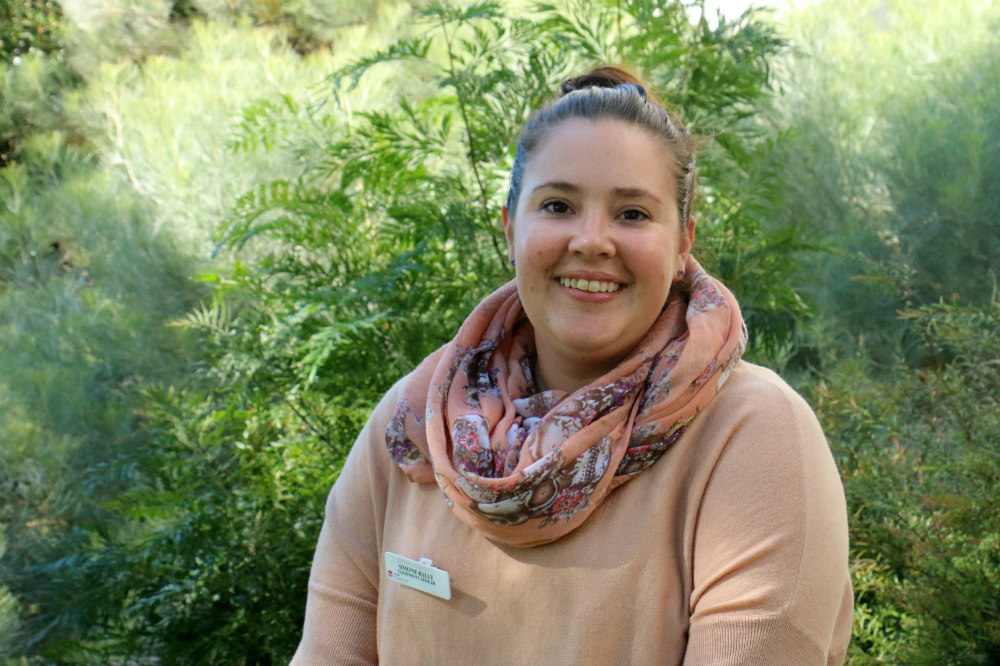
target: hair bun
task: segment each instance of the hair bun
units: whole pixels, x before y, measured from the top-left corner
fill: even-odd
[[[612,66],[605,66],[593,70],[585,74],[565,80],[560,85],[561,96],[577,90],[581,90],[589,88],[613,88],[627,84],[635,86],[642,97],[646,97],[645,87],[637,77],[625,70]]]
[[[561,96],[565,95],[577,90],[575,79],[571,79],[563,82],[560,85]]]

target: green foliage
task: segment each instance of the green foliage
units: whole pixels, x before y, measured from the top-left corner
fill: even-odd
[[[53,137],[34,137],[24,163],[0,170],[0,354],[5,369],[0,384],[0,487],[10,490],[0,514],[0,526],[6,526],[8,546],[0,571],[0,578],[20,601],[25,640],[79,630],[64,618],[74,602],[50,575],[50,565],[91,540],[114,531],[117,526],[100,505],[122,489],[122,478],[99,482],[92,474],[93,466],[142,446],[147,438],[137,431],[131,410],[142,382],[172,381],[182,369],[192,347],[179,332],[162,327],[166,319],[191,307],[199,298],[199,289],[185,278],[193,266],[165,236],[153,237],[144,223],[142,205],[116,189],[116,181],[94,174],[93,160]],[[89,535],[81,526],[97,521],[101,529]]]
[[[147,399],[144,386],[179,382],[196,356],[189,331],[164,325],[202,300],[208,289],[189,280],[196,269],[192,239],[204,239],[209,215],[217,216],[259,172],[275,173],[279,158],[213,167],[227,176],[197,192],[176,175],[190,160],[206,179],[212,172],[200,163],[223,153],[227,134],[213,135],[226,121],[234,97],[260,94],[260,77],[283,86],[301,66],[296,56],[277,57],[269,34],[237,32],[223,38],[202,29],[193,56],[218,63],[204,45],[214,42],[217,53],[241,40],[241,76],[215,77],[214,94],[143,86],[141,104],[124,92],[109,95],[104,81],[127,69],[137,79],[131,64],[103,69],[82,97],[83,121],[71,87],[79,83],[62,63],[42,54],[26,55],[19,66],[5,65],[2,133],[16,149],[18,163],[0,171],[0,350],[4,371],[0,387],[0,483],[6,498],[0,516],[10,544],[0,569],[2,641],[5,655],[43,652],[51,659],[95,664],[133,650],[132,624],[124,622],[114,577],[128,562],[119,553],[142,529],[108,502],[139,483],[130,469],[154,439],[134,410]],[[148,57],[149,75],[178,82],[178,63]],[[193,127],[202,131],[203,141],[178,147],[163,138],[191,137]],[[184,218],[157,205],[159,196],[173,205],[186,205]],[[112,129],[91,120],[99,110]],[[149,155],[151,145],[169,154]],[[216,127],[200,130],[207,117]],[[150,143],[135,142],[131,136],[145,136]],[[189,79],[205,77],[188,68]],[[132,187],[140,177],[145,187]]]
[[[60,5],[52,0],[1,0],[0,5],[0,61],[5,63],[14,62],[26,55],[39,52],[55,54],[62,49],[58,34],[62,16]]]
[[[324,432],[308,432],[301,414],[319,417],[322,406],[291,397],[276,405],[270,393],[220,395],[214,386],[203,393],[148,389],[143,414],[152,444],[108,467],[108,475],[128,475],[130,488],[105,507],[130,521],[131,528],[112,539],[82,545],[82,557],[52,565],[53,575],[64,577],[61,589],[88,601],[90,631],[81,640],[56,646],[46,654],[85,664],[114,658],[155,656],[165,664],[208,663],[265,664],[288,661],[297,641],[304,608],[288,600],[302,597],[326,492],[334,477],[330,457],[342,455],[351,438],[341,432],[358,429],[363,413],[349,421],[347,410],[338,411],[339,424],[323,424]],[[342,446],[332,449],[327,434],[340,438]]]
[[[910,303],[925,304],[943,299],[981,305],[996,297],[998,276],[996,258],[1000,252],[1000,235],[997,231],[997,221],[1000,217],[1000,187],[994,177],[1000,167],[1000,53],[1000,39],[995,37],[978,45],[978,51],[963,54],[962,59],[946,58],[929,68],[927,85],[918,93],[901,99],[887,119],[887,140],[895,147],[886,166],[887,186],[895,213],[891,224],[907,266],[914,272],[905,297]],[[993,24],[1000,28],[1000,15]]]
[[[21,65],[4,65],[2,136],[12,136],[17,163],[0,170],[0,421],[0,484],[4,494],[0,521],[10,544],[0,566],[0,643],[4,654],[61,663],[104,663],[133,655],[189,664],[223,651],[246,663],[288,658],[303,608],[287,600],[302,593],[324,496],[334,473],[316,452],[341,457],[332,441],[349,442],[363,417],[332,398],[335,408],[278,393],[263,382],[227,395],[239,408],[218,403],[217,427],[207,425],[204,403],[215,399],[215,386],[244,386],[231,375],[207,377],[223,329],[205,330],[196,316],[212,286],[191,281],[204,264],[208,230],[255,181],[301,170],[295,151],[246,152],[234,161],[226,150],[235,109],[271,89],[296,103],[309,98],[319,64],[280,47],[273,32],[192,22],[183,33],[189,55],[177,59],[145,52],[141,68],[131,59],[86,70],[89,79],[62,78],[70,69],[40,53],[23,57]],[[150,521],[191,497],[206,498],[175,521]],[[225,628],[201,642],[190,639],[193,623],[212,624],[225,616]],[[242,428],[256,448],[234,454],[232,434]],[[246,626],[269,626],[256,649],[246,643]],[[74,60],[90,34],[71,39],[67,58]],[[310,442],[300,428],[306,418],[323,431]],[[345,44],[376,41],[356,30],[343,36]],[[226,551],[237,541],[248,545],[240,558]],[[202,544],[218,561],[202,567]],[[252,358],[256,348],[248,341],[240,360]],[[228,529],[209,539],[221,516]],[[274,361],[253,380],[278,371]],[[185,409],[186,423],[168,420]],[[167,553],[161,542],[185,545]],[[176,586],[182,570],[192,584]],[[275,432],[294,441],[284,448]]]
[[[94,148],[111,170],[117,172],[139,196],[150,203],[153,228],[174,237],[192,252],[204,256],[211,232],[241,194],[259,181],[298,170],[292,151],[246,152],[235,162],[227,149],[241,106],[261,95],[285,95],[299,105],[307,101],[316,76],[312,69],[323,66],[321,62],[302,58],[279,44],[273,32],[194,21],[186,28],[183,58],[149,54],[140,65],[128,60],[103,65],[72,105],[74,123],[94,142]]]
[[[60,92],[74,84],[74,75],[65,63],[62,35],[62,12],[59,4],[50,0],[0,0],[0,168],[16,160],[22,143],[32,132],[53,130],[62,127]]]
[[[182,40],[184,25],[171,21],[172,4],[164,0],[122,0],[118,2],[90,2],[86,0],[62,0],[61,5],[65,18],[65,38],[68,61],[86,80],[97,76],[103,64],[129,61],[140,63],[148,56],[159,54],[176,54]]]
[[[897,310],[936,303],[941,299],[983,306],[992,299],[998,195],[992,176],[998,160],[996,56],[999,14],[987,3],[930,1],[919,11],[912,11],[908,3],[853,0],[849,3],[824,3],[791,17],[789,56],[776,66],[785,93],[776,105],[776,118],[794,128],[776,156],[795,177],[786,180],[782,205],[774,212],[782,227],[793,223],[834,251],[810,264],[807,294],[833,316],[816,321],[812,336],[833,354],[850,352],[860,344],[877,360],[885,361],[901,350],[912,364],[920,361],[921,339],[907,322],[896,317]]]
[[[1000,655],[999,595],[1000,565],[997,550],[1000,462],[993,448],[1000,435],[1000,310],[996,305],[981,309],[934,306],[908,312],[905,316],[918,328],[935,363],[917,371],[900,366],[888,392],[884,385],[845,371],[829,375],[837,381],[818,388],[819,412],[841,465],[850,506],[858,604],[854,650],[858,664],[873,660],[894,663],[989,664]]]
[[[17,161],[24,143],[34,134],[63,130],[67,124],[64,109],[65,97],[78,82],[78,77],[66,64],[61,54],[52,55],[37,51],[19,57],[14,65],[0,60],[0,168]]]
[[[18,646],[20,635],[19,604],[15,596],[11,594],[6,586],[0,585],[0,655],[14,654]],[[4,526],[0,523],[0,559],[4,558],[7,548]],[[5,496],[11,496],[15,489],[12,483],[3,488]]]
[[[387,3],[374,0],[351,0],[331,1],[301,0],[278,2],[263,0],[183,0],[182,4],[187,8],[188,13],[197,13],[215,21],[235,23],[249,18],[255,25],[281,28],[288,45],[301,54],[311,53],[334,44],[338,45],[344,26],[369,24],[377,20],[379,14]]]

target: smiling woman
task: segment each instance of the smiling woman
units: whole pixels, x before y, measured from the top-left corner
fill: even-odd
[[[312,571],[303,638],[293,663],[663,663],[841,663],[849,639],[852,599],[847,563],[847,522],[842,486],[818,422],[803,400],[772,372],[741,361],[747,335],[735,297],[690,256],[696,226],[691,209],[696,182],[693,136],[628,73],[608,66],[563,83],[561,97],[529,120],[519,141],[503,223],[517,278],[487,298],[469,316],[454,338],[388,392],[362,432],[331,492]]]

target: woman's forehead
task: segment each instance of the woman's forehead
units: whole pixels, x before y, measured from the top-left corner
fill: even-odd
[[[674,188],[670,154],[665,152],[663,142],[645,128],[619,120],[571,118],[557,125],[546,135],[533,152],[525,167],[524,190],[527,195],[542,186],[568,191],[599,188],[611,194],[624,195],[649,192],[658,197],[673,199]]]

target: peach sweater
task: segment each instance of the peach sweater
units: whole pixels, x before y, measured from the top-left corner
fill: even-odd
[[[553,543],[521,550],[488,541],[454,517],[436,486],[410,483],[386,452],[384,432],[395,406],[399,383],[382,400],[359,437],[330,495],[312,570],[303,637],[293,665],[338,664],[841,664],[850,635],[853,602],[848,569],[848,532],[843,486],[819,425],[807,404],[773,372],[741,361],[713,403],[656,464],[614,492],[581,527]],[[426,557],[450,574],[452,598],[446,601],[387,579],[382,562],[386,550],[416,560]]]

